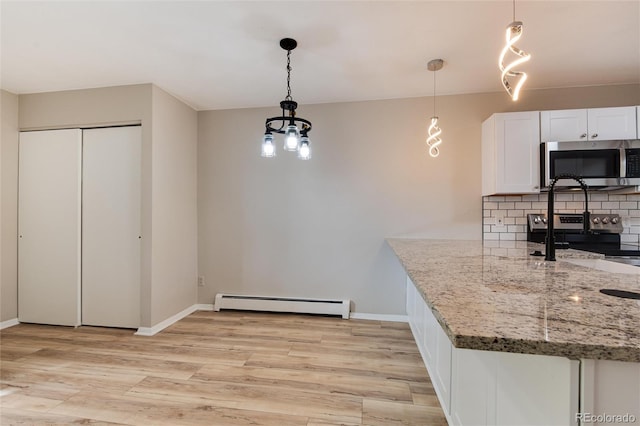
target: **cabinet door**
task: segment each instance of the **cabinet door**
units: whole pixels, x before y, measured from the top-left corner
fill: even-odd
[[[72,326],[80,325],[80,279],[81,261],[80,257],[81,219],[81,129],[26,132],[20,133],[19,162],[18,298],[18,318],[20,322],[26,322]]]
[[[83,192],[82,255],[83,262],[82,275],[82,323],[89,325],[136,328],[140,326],[140,214],[141,160],[141,128],[137,126],[85,130],[83,136]]]
[[[588,115],[586,109],[574,109],[570,110],[540,111],[540,129],[542,142],[557,141],[574,141],[587,140],[588,136]]]
[[[588,110],[588,138],[591,140],[615,140],[636,139],[637,135],[636,125],[636,114],[635,107],[618,107],[616,108],[597,108]]]
[[[521,112],[515,113],[495,114],[496,167],[496,193],[514,193],[518,194],[527,193],[538,193],[540,182],[539,158],[540,154],[539,149],[540,141],[539,134],[539,112]]]

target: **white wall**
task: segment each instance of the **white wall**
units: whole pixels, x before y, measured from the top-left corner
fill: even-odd
[[[424,236],[480,239],[483,228],[480,189],[480,125],[493,112],[636,105],[640,96],[640,85],[632,85],[526,91],[515,104],[503,93],[437,97],[437,109],[443,131],[442,155],[431,160],[424,143],[428,119],[432,113],[432,98],[300,106],[299,115],[312,121],[313,160],[304,163],[282,152],[272,160],[258,157],[265,117],[280,114],[275,99],[273,108],[199,112],[197,116],[198,133],[195,138],[187,130],[194,125],[193,113],[150,84],[130,86],[19,96],[19,127],[24,130],[110,124],[137,121],[143,125],[143,245],[141,326],[149,328],[187,304],[192,292],[194,248],[193,242],[194,172],[197,166],[198,259],[199,275],[205,276],[206,286],[199,289],[198,303],[211,303],[216,292],[352,298],[356,313],[404,314],[404,272],[384,242],[386,236]],[[6,145],[3,129],[2,158],[2,264],[15,264],[16,245],[7,238],[12,221],[5,211],[12,209],[15,216],[16,196],[6,192],[6,186],[17,188],[17,136],[13,145]],[[16,277],[2,270],[2,320],[15,318]],[[197,165],[193,161],[193,140],[198,138]],[[2,112],[2,127],[16,119]],[[181,128],[188,137],[182,141],[174,137]],[[153,229],[152,219],[166,226],[165,230]],[[10,100],[9,105],[16,105],[15,97],[5,94]],[[173,237],[183,248],[173,247]],[[166,196],[161,185],[168,185]],[[159,198],[153,205],[152,195]]]
[[[2,90],[0,94],[0,114],[1,118],[0,149],[0,296],[0,322],[17,319],[17,226],[18,150],[18,96]]]
[[[429,157],[425,143],[428,120],[432,113],[432,97],[379,101],[301,106],[297,115],[312,121],[314,127],[311,133],[313,158],[305,163],[282,149],[281,137],[276,136],[278,156],[268,160],[258,156],[266,117],[278,115],[277,102],[270,108],[200,112],[198,124],[199,274],[205,276],[207,285],[199,291],[199,303],[211,303],[217,292],[249,294],[353,299],[356,313],[404,314],[404,293],[403,270],[383,240],[390,236],[413,236],[480,239],[482,234],[482,215],[480,147],[481,123],[494,112],[598,106],[635,105],[640,95],[640,85],[527,91],[516,104],[504,93],[438,96],[436,106],[443,132],[440,158]]]
[[[152,201],[153,244],[151,324],[155,324],[193,305],[197,299],[197,112],[162,90],[154,86],[152,93],[153,152],[152,159],[152,174],[153,178]]]

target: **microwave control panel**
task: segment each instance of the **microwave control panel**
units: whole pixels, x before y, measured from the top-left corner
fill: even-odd
[[[636,178],[640,177],[640,149],[630,149],[625,149],[626,165],[626,178]]]

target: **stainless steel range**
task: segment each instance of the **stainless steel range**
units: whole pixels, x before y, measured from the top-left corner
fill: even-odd
[[[626,257],[636,262],[629,261],[624,263],[639,263],[640,257],[640,248],[636,245],[621,243],[620,235],[623,230],[621,217],[617,214],[597,214],[591,213],[589,217],[588,232],[584,233],[584,213],[554,213],[554,233],[557,249],[570,248],[604,254],[607,258],[612,256],[611,260],[622,260],[613,258]],[[543,213],[527,214],[528,223],[527,230],[527,241],[545,243],[548,220],[547,215]]]

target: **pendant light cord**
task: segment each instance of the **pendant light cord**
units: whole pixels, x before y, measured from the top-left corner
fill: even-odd
[[[513,0],[513,20],[511,20],[515,22],[516,18],[515,19],[516,14],[515,9],[515,0]]]
[[[436,102],[435,103],[436,85],[436,71],[434,71],[433,74],[434,83],[433,84],[433,116],[436,116],[436,110],[435,106]]]
[[[292,69],[290,65],[290,58],[291,50],[288,50],[287,53],[287,95],[284,100],[292,100],[291,94],[290,81],[290,74]]]

